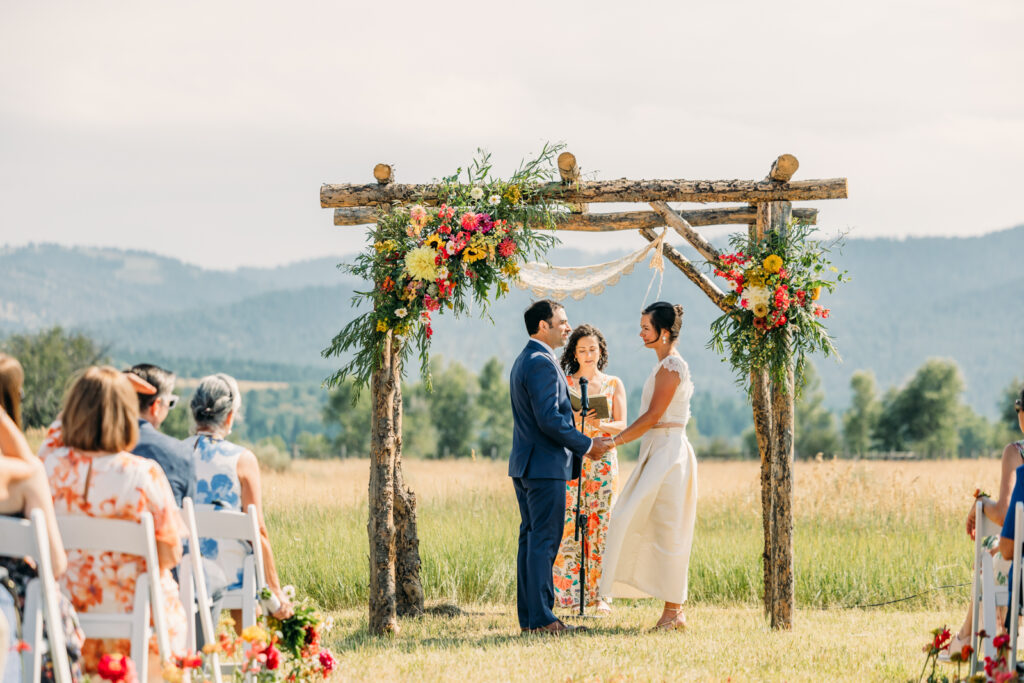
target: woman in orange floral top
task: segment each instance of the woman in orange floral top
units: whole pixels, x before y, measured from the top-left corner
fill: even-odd
[[[603,372],[608,360],[605,338],[596,327],[585,324],[574,329],[561,358],[561,366],[566,373],[571,391],[580,392],[580,378],[587,379],[590,396],[601,394],[607,397],[611,410],[611,419],[598,421],[594,410],[586,417],[583,432],[589,437],[614,436],[626,427],[626,394],[621,379]],[[583,459],[583,508],[588,513],[586,587],[587,605],[596,607],[596,612],[605,613],[611,611],[607,601],[596,592],[601,575],[605,541],[618,478],[617,452],[613,447],[598,460]],[[580,588],[580,544],[575,539],[575,519],[578,482],[574,479],[566,484],[566,509],[563,536],[553,569],[556,606],[578,609]],[[581,416],[576,414],[577,425]]]
[[[56,513],[138,521],[144,511],[153,515],[160,572],[161,590],[172,652],[185,652],[186,615],[178,597],[180,589],[169,571],[180,562],[184,530],[168,480],[157,463],[129,453],[138,438],[138,398],[129,380],[113,367],[91,367],[78,377],[67,394],[60,421],[52,427],[39,453],[47,470]],[[132,611],[136,575],[146,570],[143,558],[111,552],[95,553],[77,550],[68,552],[68,570],[59,582],[79,612],[127,613]],[[83,649],[86,671],[95,672],[101,654],[112,652],[130,655],[129,640],[87,640]],[[161,680],[159,657],[151,657],[150,680]],[[149,646],[156,653],[155,638]]]

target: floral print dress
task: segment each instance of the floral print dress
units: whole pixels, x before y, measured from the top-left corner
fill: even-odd
[[[82,454],[64,446],[59,422],[51,427],[39,454],[47,471],[56,514],[139,521],[143,512],[150,512],[153,518],[156,540],[180,549],[186,530],[181,520],[171,488],[162,470],[156,462],[125,452],[95,457]],[[145,559],[120,553],[70,550],[68,554],[68,569],[58,582],[79,613],[130,613],[133,608],[136,577],[145,570]],[[183,654],[186,646],[186,615],[179,598],[179,588],[169,569],[164,569],[159,578],[165,616],[172,653]],[[126,639],[87,639],[83,648],[84,669],[95,673],[101,655],[108,653],[130,654],[130,641]],[[155,637],[150,643],[150,652],[157,653]]]
[[[196,503],[216,506],[226,510],[241,511],[241,488],[237,473],[237,463],[245,448],[221,438],[202,433],[189,438],[184,442],[192,451],[197,480],[196,489]],[[250,544],[235,540],[221,540],[210,538],[199,538],[201,555],[217,563],[222,569],[227,580],[226,591],[241,588],[243,580],[243,567],[245,557],[252,552]]]
[[[619,470],[616,449],[611,449],[598,460],[583,459],[583,507],[587,512],[588,520],[587,525],[586,592],[588,606],[598,602],[598,586],[602,571],[602,564],[609,521],[615,495]],[[565,608],[578,607],[580,572],[580,543],[575,540],[575,519],[578,481],[573,480],[566,483],[566,508],[563,535],[553,569],[553,578],[556,605]],[[622,381],[613,376],[606,376],[605,383],[599,393],[607,397],[609,407],[613,409],[613,399],[616,387]],[[591,438],[612,435],[587,422],[584,426],[584,433]],[[571,375],[566,381],[574,391],[578,391],[578,384]]]

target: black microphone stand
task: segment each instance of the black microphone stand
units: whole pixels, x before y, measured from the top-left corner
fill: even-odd
[[[586,571],[587,523],[587,515],[585,507],[581,505],[584,491],[583,486],[585,459],[585,455],[581,466],[578,481],[575,521],[575,540],[580,542],[580,559],[579,616],[585,616]],[[584,432],[586,415],[589,410],[588,387],[588,380],[580,377],[581,405],[581,418],[580,431]]]

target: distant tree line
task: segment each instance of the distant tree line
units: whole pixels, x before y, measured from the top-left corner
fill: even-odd
[[[956,362],[946,359],[929,359],[900,387],[891,387],[880,396],[873,372],[859,369],[850,379],[851,400],[847,410],[838,417],[825,406],[825,393],[813,365],[808,368],[796,406],[796,453],[799,459],[840,455],[859,457],[898,453],[930,458],[975,457],[997,454],[1007,442],[1020,438],[1013,402],[1024,380],[1014,378],[998,394],[999,418],[989,421],[963,402],[964,380]],[[506,458],[512,441],[512,419],[505,370],[498,358],[490,358],[478,374],[440,358],[435,358],[432,393],[419,382],[403,382],[404,419],[403,449],[407,458],[470,457]],[[303,374],[300,380],[279,388],[243,389],[242,419],[236,422],[232,438],[260,449],[261,460],[274,467],[286,466],[289,457],[323,458],[366,457],[370,441],[370,397],[367,389],[353,403],[354,387],[348,382],[329,392]],[[23,418],[27,428],[46,427],[59,412],[64,391],[75,371],[90,365],[111,362],[109,350],[87,336],[57,327],[36,333],[8,336],[0,345],[1,350],[20,359],[25,371]],[[698,392],[691,401],[692,415],[687,431],[700,457],[757,458],[749,405],[741,398]],[[177,389],[182,400],[161,428],[179,439],[190,434],[189,390]],[[638,415],[641,387],[632,387],[629,393],[629,420]],[[183,376],[200,366],[195,362],[179,368],[170,360],[165,367]],[[621,458],[636,458],[638,442],[620,449]],[[277,379],[286,377],[284,366],[273,367]],[[202,364],[207,374],[219,368]]]

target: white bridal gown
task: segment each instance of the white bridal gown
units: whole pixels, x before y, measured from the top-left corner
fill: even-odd
[[[688,592],[688,569],[696,514],[697,488],[695,453],[685,434],[685,427],[651,429],[642,437],[637,465],[626,482],[611,513],[599,595],[626,598],[654,597],[667,602],[684,603]],[[690,401],[694,390],[687,364],[678,355],[669,355],[655,366],[643,387],[640,415],[648,409],[654,389],[656,373],[663,368],[678,373],[681,380],[666,411],[658,422],[686,424],[690,416]]]

